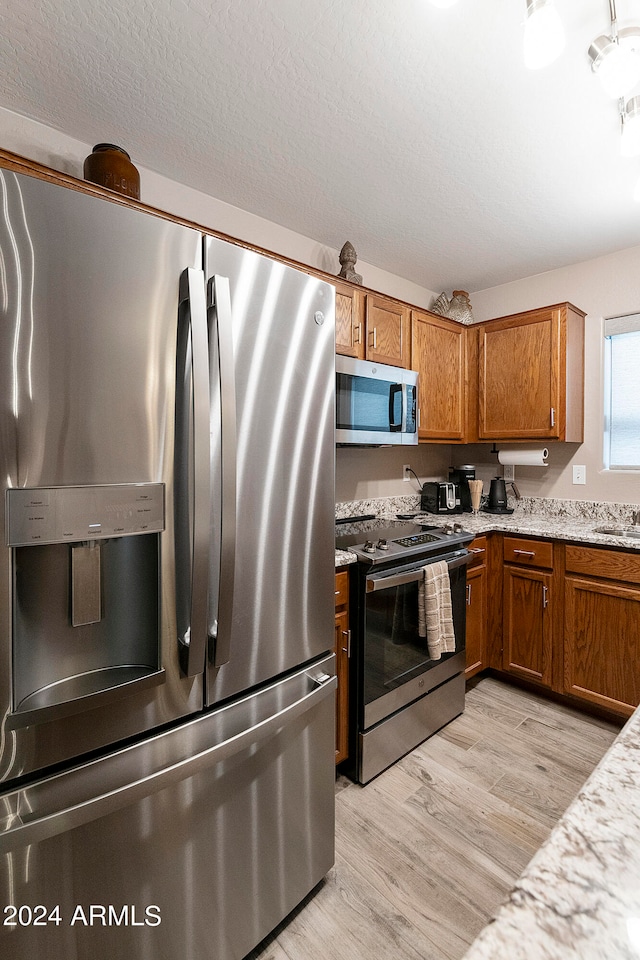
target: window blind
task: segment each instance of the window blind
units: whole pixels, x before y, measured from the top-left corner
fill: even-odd
[[[607,319],[604,324],[604,333],[608,340],[607,360],[608,366],[606,381],[608,385],[608,395],[605,399],[606,426],[605,435],[605,458],[610,469],[640,469],[640,313],[626,316]]]

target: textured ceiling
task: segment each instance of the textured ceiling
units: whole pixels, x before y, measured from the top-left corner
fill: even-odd
[[[120,143],[139,164],[338,249],[349,238],[363,260],[436,291],[460,286],[472,291],[640,244],[640,207],[631,200],[640,162],[620,158],[617,106],[602,93],[585,54],[591,40],[609,29],[607,0],[556,0],[570,39],[562,58],[544,71],[527,72],[520,56],[525,0],[460,0],[451,10],[438,9],[425,0],[109,0],[9,0],[0,19],[0,104],[90,144],[101,141]],[[619,27],[640,18],[639,0],[617,0]]]

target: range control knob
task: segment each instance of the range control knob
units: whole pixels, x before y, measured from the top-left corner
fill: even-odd
[[[362,548],[364,552],[370,553],[372,554],[376,552],[376,546],[372,541],[368,540],[364,542],[364,543]]]
[[[377,545],[377,549],[382,550],[380,551],[385,551],[389,549],[389,544],[387,539],[381,539],[383,538],[379,539]]]

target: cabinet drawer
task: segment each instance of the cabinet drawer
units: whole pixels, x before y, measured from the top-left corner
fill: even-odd
[[[503,552],[504,561],[525,566],[552,568],[553,564],[553,543],[549,541],[520,538],[504,537]]]
[[[473,555],[473,557],[468,567],[474,567],[487,562],[487,540],[486,536],[478,536],[471,543],[468,548]]]
[[[568,545],[566,549],[566,571],[602,579],[609,579],[636,584],[640,584],[640,552],[627,552],[615,550]]]
[[[348,603],[348,580],[349,576],[348,571],[342,571],[335,574],[335,606],[336,608],[344,606]]]

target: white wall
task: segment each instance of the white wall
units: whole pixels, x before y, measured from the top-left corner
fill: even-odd
[[[480,321],[566,300],[587,312],[585,323],[585,436],[583,444],[549,444],[549,469],[516,467],[516,481],[521,493],[530,496],[545,496],[571,499],[637,503],[640,499],[640,476],[638,472],[605,470],[603,464],[603,353],[602,320],[607,317],[640,312],[640,246],[600,258],[475,293],[471,297],[475,321]],[[466,448],[471,462],[496,463],[496,458],[487,453],[484,444]],[[574,485],[572,481],[572,464],[586,464],[586,485]]]

